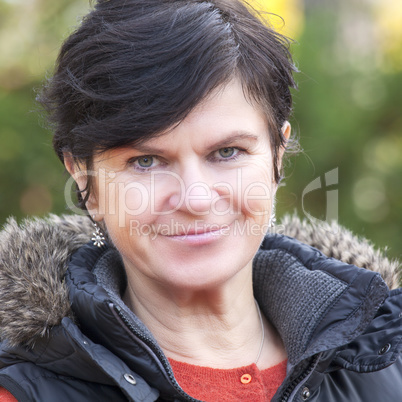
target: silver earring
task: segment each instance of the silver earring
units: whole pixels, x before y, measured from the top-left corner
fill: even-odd
[[[275,226],[276,222],[276,216],[275,209],[275,205],[273,205],[270,218],[269,219],[269,223],[268,221],[269,228],[273,228]]]
[[[93,232],[93,237],[90,239],[93,241],[93,245],[99,247],[99,248],[103,246],[105,243],[105,239],[104,235],[99,227],[95,221],[93,223],[95,230],[95,232]],[[93,215],[93,217],[94,219],[95,215]]]

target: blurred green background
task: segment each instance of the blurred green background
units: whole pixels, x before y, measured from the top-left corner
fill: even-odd
[[[286,178],[278,193],[278,215],[289,212],[321,220],[335,219],[358,234],[368,238],[381,248],[388,246],[388,256],[401,258],[402,218],[402,0],[249,0],[254,6],[282,16],[286,25],[278,18],[272,17],[271,22],[278,30],[296,39],[291,48],[301,73],[296,76],[300,91],[294,93],[295,113],[292,124],[300,139],[304,152],[286,162]],[[67,177],[51,146],[51,133],[43,128],[43,122],[36,111],[35,94],[46,74],[50,74],[61,42],[74,28],[89,8],[88,0],[0,0],[0,225],[11,215],[20,219],[29,215],[44,215],[50,212],[65,213],[64,187]]]

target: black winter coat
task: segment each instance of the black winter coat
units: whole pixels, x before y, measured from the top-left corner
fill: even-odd
[[[168,361],[150,332],[119,298],[127,285],[120,255],[112,248],[104,247],[100,249],[90,244],[82,245],[88,238],[90,228],[84,218],[73,217],[61,219],[53,216],[51,221],[28,222],[21,230],[13,221],[0,235],[0,336],[2,340],[0,354],[0,386],[5,387],[20,401],[86,401],[175,401],[194,400],[182,390],[175,380]],[[278,330],[284,342],[288,355],[287,376],[272,401],[352,401],[379,401],[396,402],[402,400],[402,290],[389,290],[378,273],[326,257],[321,252],[290,237],[268,234],[254,260],[254,293],[263,313]],[[371,263],[373,269],[380,267],[389,285],[394,286],[396,266],[348,233],[338,231],[336,245],[327,254],[344,253],[338,249],[348,243],[349,259],[362,259],[360,251],[367,250],[364,264]],[[288,232],[303,232],[306,240],[309,227],[295,220],[287,220]]]

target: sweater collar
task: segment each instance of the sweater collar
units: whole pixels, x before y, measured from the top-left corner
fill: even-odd
[[[291,366],[317,353],[343,346],[362,333],[367,327],[388,294],[388,289],[379,274],[327,257],[317,250],[286,236],[270,235],[265,238],[254,260],[253,281],[255,295],[263,312],[277,329],[281,336],[288,354],[288,359]]]

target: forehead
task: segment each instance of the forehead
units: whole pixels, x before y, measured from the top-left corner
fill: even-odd
[[[219,86],[206,96],[188,115],[185,120],[189,121],[193,118],[197,118],[203,115],[212,115],[217,114],[234,116],[233,114],[239,115],[239,117],[246,116],[250,113],[257,114],[264,119],[264,115],[262,107],[254,102],[253,102],[245,95],[241,81],[237,78],[234,78],[226,83]]]
[[[243,134],[244,139],[249,135],[253,135],[268,134],[268,125],[266,117],[261,107],[251,102],[244,94],[242,86],[239,80],[235,79],[228,83],[217,88],[210,95],[204,99],[178,124],[164,132],[159,136],[148,139],[142,144],[150,146],[164,143],[167,147],[174,136],[179,133],[186,132],[187,136],[201,143],[217,140],[230,134],[235,135],[240,138]]]
[[[252,104],[244,95],[241,82],[234,80],[218,88],[196,106],[180,123],[156,136],[149,138],[131,146],[126,146],[104,152],[100,160],[106,160],[118,157],[122,158],[133,153],[142,154],[168,156],[175,156],[184,155],[190,151],[194,151],[201,154],[205,154],[226,146],[237,146],[243,148],[250,148],[256,146],[262,146],[268,152],[266,148],[270,147],[268,125],[264,114],[260,108]]]

